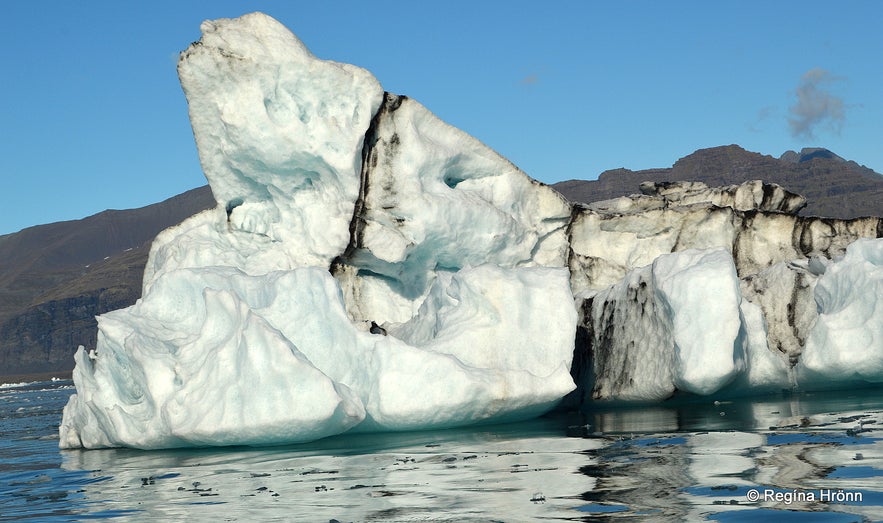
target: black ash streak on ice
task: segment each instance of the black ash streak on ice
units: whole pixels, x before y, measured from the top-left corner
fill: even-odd
[[[364,246],[364,231],[366,226],[367,200],[371,186],[372,172],[378,168],[378,158],[381,154],[376,147],[379,139],[378,130],[383,120],[387,118],[400,107],[407,97],[384,92],[383,97],[383,102],[373,117],[363,140],[361,159],[359,194],[355,204],[353,216],[349,227],[350,239],[342,255],[333,260],[329,272],[336,277],[345,270],[344,267],[354,261]],[[396,154],[399,145],[398,137],[395,133],[383,149],[391,156]],[[384,167],[390,169],[388,157]]]

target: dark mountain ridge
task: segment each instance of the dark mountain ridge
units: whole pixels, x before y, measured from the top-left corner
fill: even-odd
[[[589,203],[637,193],[641,181],[702,181],[710,187],[737,184],[754,179],[777,184],[788,190],[805,196],[809,203],[799,214],[807,216],[820,216],[846,219],[862,216],[883,216],[883,176],[853,161],[847,161],[826,149],[816,148],[803,149],[800,153],[789,151],[778,158],[748,151],[735,144],[699,150],[677,161],[672,167],[637,171],[618,169],[606,171],[596,180],[571,180],[553,184],[554,188],[572,201]]]

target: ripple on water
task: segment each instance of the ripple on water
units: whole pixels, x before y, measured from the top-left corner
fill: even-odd
[[[78,521],[84,519],[163,521],[190,518],[225,521],[284,520],[431,520],[435,521],[556,519],[565,520],[621,519],[751,521],[818,518],[825,521],[872,519],[883,511],[883,447],[877,427],[883,419],[881,400],[801,396],[695,404],[646,406],[557,416],[520,424],[431,432],[342,436],[305,445],[265,448],[194,449],[145,452],[127,449],[59,452],[57,448],[57,423],[70,391],[63,382],[0,390],[0,500],[2,521]],[[860,503],[748,501],[750,490],[784,493],[836,489],[863,494]]]

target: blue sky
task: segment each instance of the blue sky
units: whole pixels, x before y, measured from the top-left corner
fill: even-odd
[[[481,139],[535,178],[548,183],[574,178],[593,179],[606,169],[667,167],[696,149],[736,143],[750,150],[778,157],[786,150],[819,145],[883,173],[883,1],[599,2],[373,2],[225,1],[77,2],[34,0],[5,3],[0,51],[3,67],[0,149],[3,204],[0,235],[38,224],[84,217],[108,208],[125,209],[151,204],[204,184],[175,67],[178,52],[200,37],[200,21],[262,10],[288,26],[318,57],[356,64],[373,72],[387,90],[416,98],[441,118]]]

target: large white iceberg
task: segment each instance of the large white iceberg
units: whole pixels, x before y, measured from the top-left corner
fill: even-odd
[[[77,351],[74,378],[77,389],[63,412],[59,446],[73,448],[281,444],[308,441],[348,431],[410,430],[529,418],[548,411],[576,388],[577,400],[661,400],[679,391],[695,394],[740,393],[788,387],[883,381],[882,240],[855,241],[883,236],[883,224],[877,217],[846,221],[795,216],[805,200],[776,186],[755,182],[713,190],[699,183],[644,184],[641,195],[586,206],[573,205],[474,138],[446,124],[413,99],[384,92],[377,80],[362,68],[315,58],[292,33],[267,15],[255,14],[203,23],[203,37],[182,53],[178,66],[201,163],[219,205],[161,233],[153,243],[144,277],[142,298],[133,306],[100,316],[97,348]]]
[[[532,417],[547,411],[576,386],[569,374],[576,322],[566,261],[569,204],[553,190],[534,181],[477,140],[445,124],[415,101],[387,94],[365,69],[314,58],[287,28],[257,12],[237,19],[204,22],[202,39],[182,53],[179,66],[201,162],[219,205],[161,233],[151,248],[142,297],[134,306],[101,316],[97,349],[77,352],[74,376],[78,391],[66,406],[60,432],[62,448],[125,446],[151,448],[197,445],[278,444],[312,440],[350,430],[403,430]]]

